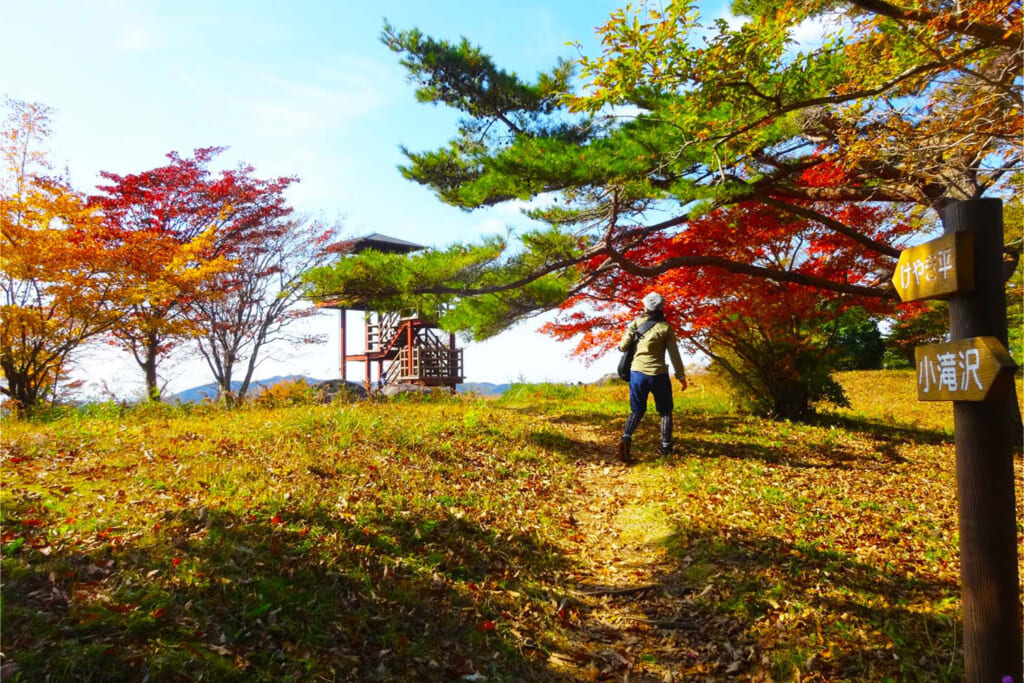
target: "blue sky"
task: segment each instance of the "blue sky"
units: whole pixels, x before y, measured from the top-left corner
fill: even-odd
[[[378,39],[385,18],[399,29],[418,27],[429,35],[455,40],[463,36],[484,47],[502,67],[531,78],[561,58],[577,54],[567,43],[579,40],[590,54],[597,50],[594,30],[620,2],[602,0],[469,2],[383,0],[377,3],[304,0],[277,1],[155,2],[119,0],[6,2],[4,40],[0,42],[0,63],[5,65],[0,92],[16,99],[42,102],[56,109],[50,146],[55,163],[67,166],[75,186],[91,191],[101,170],[125,174],[162,165],[165,153],[213,145],[229,146],[222,164],[251,163],[259,176],[296,175],[302,180],[288,196],[298,211],[328,219],[341,218],[346,235],[378,232],[434,247],[471,239],[524,223],[514,206],[467,213],[441,204],[429,191],[404,180],[395,167],[402,162],[399,145],[420,151],[443,145],[454,131],[455,113],[417,102],[396,57]],[[572,348],[536,333],[538,321],[529,321],[492,340],[466,346],[466,372],[468,381],[589,381],[614,370],[611,355],[589,367],[567,356]],[[333,335],[326,346],[276,349],[256,377],[293,372],[323,378],[339,376],[336,312],[314,322],[311,330]],[[93,354],[82,370],[128,394],[139,384],[132,362]],[[171,391],[210,381],[204,365],[187,357],[164,369]]]

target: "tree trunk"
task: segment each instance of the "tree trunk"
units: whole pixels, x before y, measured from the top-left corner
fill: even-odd
[[[256,356],[259,349],[258,345],[252,349],[246,366],[246,370],[238,392],[239,399],[244,400],[252,380],[256,365]]]
[[[251,381],[252,371],[251,367],[247,372],[240,385],[238,396],[239,401],[244,401],[248,391]]]
[[[36,406],[36,392],[32,390],[32,383],[24,373],[4,366],[4,374],[7,381],[7,389],[5,393],[11,400],[9,406],[13,415],[20,418],[29,414]]]
[[[145,349],[145,355],[140,364],[144,372],[147,401],[158,403],[161,402],[161,397],[157,373],[157,358],[159,342],[156,336],[151,334],[147,338]]]
[[[968,682],[1021,680],[1023,652],[1021,638],[1021,607],[1019,589],[1012,442],[1017,420],[1015,385],[1011,373],[1004,373],[994,381],[990,401],[953,401],[959,512],[965,667]],[[950,332],[953,340],[992,335],[1007,345],[1006,303],[1001,258],[1003,243],[1002,202],[996,198],[955,202],[947,207],[943,219],[947,232],[966,232],[973,235],[975,287],[972,292],[958,293],[950,299]]]
[[[234,359],[231,354],[225,353],[222,359],[221,372],[217,378],[218,382],[218,386],[219,400],[229,406],[235,406],[237,398],[232,387],[232,379]]]
[[[258,353],[266,340],[269,326],[275,320],[274,316],[266,315],[254,339],[249,353],[244,376],[239,391],[239,398],[244,400],[252,380],[256,366]]]

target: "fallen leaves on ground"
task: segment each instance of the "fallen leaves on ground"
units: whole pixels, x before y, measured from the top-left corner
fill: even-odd
[[[2,481],[5,666],[32,680],[87,674],[106,680],[209,678],[220,680],[802,680],[957,680],[962,677],[953,447],[948,430],[920,428],[895,416],[863,403],[811,426],[768,422],[735,414],[707,392],[682,399],[676,412],[677,456],[657,457],[657,421],[648,417],[634,439],[640,462],[629,469],[614,462],[614,446],[627,406],[624,387],[526,387],[499,401],[460,397],[273,409],[149,408],[122,416],[71,416],[54,421],[4,423]]]

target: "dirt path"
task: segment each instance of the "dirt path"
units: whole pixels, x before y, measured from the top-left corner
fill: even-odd
[[[700,612],[693,603],[702,588],[687,585],[680,562],[669,553],[664,542],[672,530],[656,502],[649,501],[637,478],[642,476],[642,465],[631,468],[619,464],[606,435],[574,430],[574,440],[585,443],[586,458],[577,461],[577,483],[567,498],[575,532],[567,537],[567,550],[576,557],[578,570],[567,581],[563,612],[565,621],[574,628],[562,651],[551,656],[552,666],[577,680],[655,681],[708,680],[708,674],[720,668],[715,661],[731,654],[708,642]]]

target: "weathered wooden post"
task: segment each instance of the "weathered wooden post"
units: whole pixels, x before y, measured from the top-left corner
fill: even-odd
[[[994,378],[988,401],[953,401],[957,463],[965,660],[968,681],[1001,681],[1008,676],[1020,683],[1024,656],[1018,576],[1013,460],[1014,416],[1008,400],[1013,394],[1013,373],[1001,372]],[[956,202],[947,207],[944,222],[948,233],[973,235],[975,287],[973,291],[950,298],[950,328],[952,341],[981,337],[996,337],[1005,349],[1008,343],[1002,255],[1003,243],[1002,202],[996,198]]]
[[[1012,361],[1006,349],[1008,343],[1002,260],[1003,237],[1002,202],[994,198],[951,203],[943,215],[946,235],[902,252],[893,281],[903,301],[949,297],[951,342],[918,347],[915,351],[919,400],[953,400],[959,513],[962,599],[966,680],[973,682],[1022,682],[1024,652],[1018,582],[1013,451],[1014,426]]]
[[[346,319],[347,309],[341,306],[340,311],[340,377],[343,385],[347,382],[346,361],[347,361],[346,344]]]
[[[371,311],[364,311],[364,347],[367,351],[363,358],[365,365],[364,387],[369,390],[372,385],[371,380],[371,363],[369,358],[368,351],[371,347],[370,335],[371,321]]]

